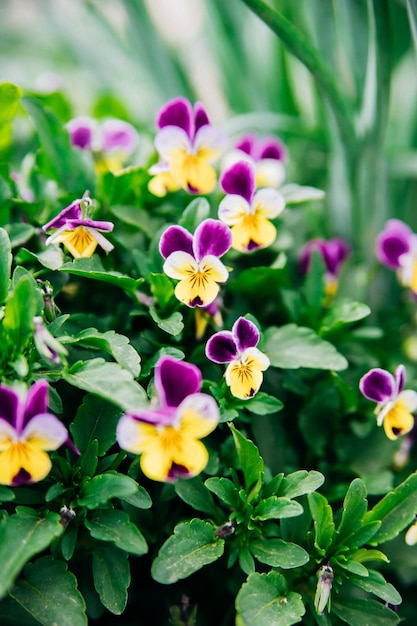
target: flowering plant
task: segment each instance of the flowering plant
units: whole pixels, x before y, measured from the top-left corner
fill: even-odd
[[[205,1],[188,2],[187,42],[175,49],[180,3],[166,2],[170,42],[156,24],[160,2],[71,3],[71,10],[47,1],[51,36],[59,30],[65,42],[61,62],[73,53],[97,64],[85,89],[75,88],[77,77],[65,72],[46,89],[27,81],[0,83],[0,624],[83,626],[90,624],[199,626],[392,625],[414,617],[417,516],[416,430],[417,392],[415,154],[409,138],[415,136],[414,90],[398,89],[407,82],[417,18],[414,2],[283,2],[277,11],[265,0]],[[0,9],[0,30],[7,50],[14,26]],[[84,18],[71,30],[61,20],[80,11]],[[205,28],[191,44],[192,34],[202,21]]]

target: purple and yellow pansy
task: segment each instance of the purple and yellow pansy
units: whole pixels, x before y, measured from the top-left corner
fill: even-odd
[[[48,384],[46,380],[39,380],[31,386],[24,397],[11,387],[0,383],[0,484],[7,485],[18,485],[40,481],[46,477],[51,470],[52,464],[47,451],[55,450],[68,441],[67,429],[55,416],[48,412]]]
[[[396,219],[387,220],[384,230],[376,237],[376,256],[381,263],[389,268],[397,271],[398,278],[403,285],[411,289],[417,295],[417,235],[403,221]]]
[[[316,251],[322,256],[326,270],[325,276],[326,290],[326,295],[332,296],[336,293],[338,286],[338,280],[343,264],[348,258],[351,252],[351,247],[345,240],[336,237],[329,240],[325,240],[321,238],[316,238],[307,242],[302,249],[299,256],[299,267],[302,274],[307,274],[309,269],[313,252]]]
[[[210,123],[208,116],[202,104],[198,102],[193,106],[186,98],[178,97],[165,104],[159,112],[156,123],[158,130],[154,142],[160,161],[150,168],[149,173],[154,175],[149,184],[149,190],[155,195],[162,197],[169,191],[174,191],[181,188],[193,194],[208,194],[215,188],[217,177],[213,164],[221,155],[226,144],[226,136],[220,128]]]
[[[48,223],[43,226],[43,230],[47,231],[51,229],[56,229],[54,233],[47,238],[46,245],[53,243],[63,243],[67,250],[71,253],[74,258],[90,258],[93,254],[98,244],[107,252],[111,251],[114,247],[101,233],[101,231],[110,232],[114,229],[114,224],[110,222],[93,220],[89,218],[89,211],[92,203],[91,198],[87,197],[82,199],[78,199],[73,202]]]
[[[368,399],[377,403],[375,411],[378,426],[383,425],[385,433],[389,439],[394,440],[407,433],[413,428],[414,422],[413,414],[417,409],[417,393],[412,390],[404,390],[406,377],[404,365],[399,365],[395,371],[394,376],[389,372],[380,368],[373,368],[360,379],[359,386],[361,392]]]
[[[179,281],[175,289],[175,294],[178,299],[189,307],[205,307],[214,301],[219,292],[219,284],[227,281],[229,272],[220,259],[230,248],[232,236],[229,228],[218,220],[206,219],[198,226],[193,236],[190,232],[181,226],[177,225],[170,226],[161,236],[159,248],[161,254],[165,260],[163,267],[164,272],[170,277]]]
[[[223,172],[220,181],[221,186],[227,195],[221,200],[218,211],[218,218],[232,228],[232,247],[241,252],[249,252],[270,246],[276,239],[276,228],[270,220],[280,215],[285,207],[285,200],[280,192],[271,188],[264,188],[256,190],[255,170],[252,164],[246,161],[239,161]]]
[[[240,399],[250,399],[258,392],[263,380],[263,373],[270,365],[269,358],[256,347],[260,338],[259,330],[254,323],[243,317],[239,317],[233,326],[231,331],[221,331],[211,336],[206,345],[206,356],[212,361],[219,364],[228,364],[225,374],[226,383],[230,388],[231,394]]]
[[[143,473],[153,480],[167,482],[173,481],[178,478],[190,478],[202,472],[208,463],[208,451],[200,440],[212,432],[216,427],[220,418],[218,406],[212,397],[199,391],[203,380],[198,366],[163,355],[155,365],[154,382],[156,393],[156,405],[133,412],[124,413],[117,426],[117,440],[121,448],[134,454],[141,455],[140,463]]]

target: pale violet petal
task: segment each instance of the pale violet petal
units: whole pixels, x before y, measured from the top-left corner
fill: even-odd
[[[282,194],[277,190],[269,188],[265,188],[259,190],[256,192],[252,201],[252,206],[255,213],[260,214],[266,218],[269,219],[275,218],[281,214],[285,207],[285,200]]]
[[[185,132],[185,131],[178,127],[168,126],[161,129],[156,136],[154,141],[156,149],[162,158],[162,160],[170,162],[173,157],[179,152],[191,153],[192,149],[189,138]]]
[[[410,413],[414,413],[417,409],[417,392],[412,390],[403,390],[398,396],[397,401],[399,400],[403,401],[407,409]]]
[[[68,432],[62,422],[52,414],[47,413],[41,414],[34,417],[28,422],[21,435],[21,439],[25,441],[31,439],[38,448],[45,450],[55,450],[68,440]]]
[[[224,150],[227,144],[227,137],[223,130],[220,127],[208,124],[201,127],[197,132],[194,139],[193,146],[195,152],[203,151],[206,159],[210,162],[220,157]]]
[[[285,179],[286,172],[285,167],[282,161],[275,159],[266,158],[256,162],[255,167],[256,181],[258,187],[269,187],[276,188],[281,187]]]
[[[85,229],[90,232],[90,233],[101,247],[103,249],[107,252],[109,252],[114,249],[114,246],[96,229],[85,226],[84,227]]]
[[[229,226],[232,226],[241,222],[245,216],[250,214],[253,212],[251,207],[247,201],[241,195],[229,194],[224,197],[219,204],[218,213],[219,219]]]

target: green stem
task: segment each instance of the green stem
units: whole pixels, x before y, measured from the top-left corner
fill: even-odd
[[[319,87],[326,97],[337,122],[343,144],[349,148],[349,153],[354,157],[355,147],[355,133],[352,110],[349,106],[345,96],[339,89],[331,73],[320,57],[319,53],[316,49],[297,28],[280,13],[266,4],[263,0],[242,0],[282,41],[290,53],[303,63],[316,80]]]

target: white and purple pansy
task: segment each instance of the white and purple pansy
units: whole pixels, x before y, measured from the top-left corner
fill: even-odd
[[[46,245],[53,243],[62,243],[75,258],[90,258],[93,254],[98,244],[107,252],[111,251],[114,247],[100,232],[111,232],[115,225],[111,222],[93,220],[89,218],[89,211],[92,201],[87,197],[73,202],[48,223],[43,226],[43,230],[47,231],[51,229],[56,229],[54,233],[47,238]]]
[[[329,240],[325,240],[321,238],[316,238],[307,242],[302,249],[299,256],[299,267],[302,274],[307,274],[309,269],[313,252],[316,251],[322,256],[326,269],[325,279],[326,283],[326,291],[327,295],[334,295],[337,289],[339,276],[343,263],[347,260],[351,253],[351,247],[345,240],[336,237]]]
[[[107,153],[118,151],[128,155],[134,151],[138,142],[138,134],[135,128],[129,123],[123,120],[110,118],[99,124],[94,118],[86,116],[79,116],[69,121],[66,126],[69,133],[72,145],[83,150],[101,151]]]
[[[213,302],[219,292],[219,284],[227,281],[229,273],[227,269],[220,259],[230,248],[232,236],[229,228],[217,220],[207,219],[198,226],[193,236],[189,231],[178,225],[171,226],[162,234],[159,246],[160,252],[165,260],[163,267],[164,272],[170,277],[179,281],[175,289],[175,294],[178,299],[189,307],[204,307]]]
[[[39,380],[31,386],[24,397],[14,389],[6,385],[0,384],[0,484],[7,485],[18,485],[39,481],[45,478],[50,471],[52,465],[47,451],[55,450],[65,443],[69,443],[67,429],[55,416],[48,412],[48,384],[46,380]]]
[[[202,472],[208,461],[208,453],[206,448],[199,440],[205,437],[215,429],[220,419],[219,409],[214,399],[210,396],[200,392],[202,381],[201,372],[197,366],[168,356],[162,356],[155,366],[154,381],[156,397],[150,407],[127,413],[122,416],[117,427],[117,441],[122,449],[141,456],[140,465],[145,475],[154,480],[170,482],[178,478],[190,478]]]
[[[220,128],[210,123],[208,116],[202,104],[198,101],[193,107],[187,99],[179,97],[167,102],[157,115],[157,124],[158,130],[154,143],[160,159],[150,170],[150,174],[155,174],[155,178],[150,181],[149,186],[150,190],[160,196],[168,191],[180,188],[194,194],[203,194],[210,193],[216,185],[217,177],[212,164],[222,153],[226,144],[226,136]]]
[[[232,228],[232,247],[241,252],[249,252],[272,245],[276,237],[276,228],[270,220],[281,214],[285,207],[285,199],[279,191],[271,188],[256,189],[255,171],[253,165],[246,161],[239,161],[223,172],[220,181],[221,186],[227,195],[222,200],[219,205],[218,214],[219,219]]]
[[[415,293],[417,293],[417,236],[403,221],[396,219],[387,220],[384,230],[376,237],[376,256],[381,263],[386,266],[397,271],[399,279],[403,285],[408,287]]]
[[[361,392],[368,399],[377,403],[375,410],[378,426],[383,425],[386,434],[388,438],[394,440],[400,436],[407,433],[413,428],[414,422],[413,414],[417,409],[417,393],[412,390],[404,390],[405,382],[405,369],[403,365],[399,365],[395,371],[394,376],[389,372],[380,368],[373,368],[360,379],[359,386]]]
[[[240,399],[250,399],[258,392],[263,380],[263,372],[271,365],[268,357],[257,348],[260,336],[259,331],[255,324],[243,317],[239,317],[233,326],[231,331],[221,331],[211,336],[206,345],[206,355],[211,361],[221,364],[228,364],[225,374],[226,383],[230,388],[231,394]]]

